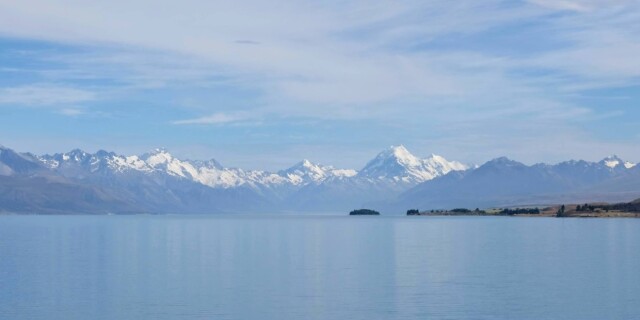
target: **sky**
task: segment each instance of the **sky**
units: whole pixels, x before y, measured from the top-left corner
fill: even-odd
[[[613,0],[445,1],[304,1],[206,1],[200,0],[162,1],[0,0],[0,144],[17,150],[48,154],[79,148],[92,152],[103,149],[123,154],[141,154],[162,146],[180,158],[219,160],[224,166],[272,170],[283,169],[303,159],[357,170],[387,146],[402,144],[419,157],[436,153],[448,159],[477,164],[503,155],[529,164],[574,159],[598,160],[613,153],[628,161],[640,161],[640,1]]]

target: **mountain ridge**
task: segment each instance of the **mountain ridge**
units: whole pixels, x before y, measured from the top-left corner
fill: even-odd
[[[6,147],[0,147],[0,175],[3,179],[5,194],[0,196],[0,211],[15,210],[21,202],[25,211],[64,212],[65,194],[46,190],[36,184],[47,181],[48,185],[70,192],[67,196],[68,210],[83,210],[91,213],[134,212],[164,213],[183,212],[188,213],[304,211],[333,211],[350,209],[368,204],[392,207],[485,206],[520,201],[551,201],[582,192],[586,194],[632,195],[639,190],[640,167],[612,155],[598,162],[571,160],[551,165],[542,163],[529,166],[505,157],[498,157],[478,166],[470,166],[433,154],[426,158],[419,158],[410,153],[402,144],[382,150],[359,170],[334,168],[304,159],[288,168],[274,172],[225,167],[216,160],[181,160],[164,149],[157,149],[141,155],[125,156],[103,150],[92,153],[77,149],[64,153],[37,155],[16,152]],[[88,195],[82,201],[75,197],[77,193]],[[47,203],[56,204],[47,209]]]
[[[598,162],[589,162],[582,160],[573,160],[561,162],[553,165],[541,163],[528,166],[522,163],[504,157],[500,157],[489,161],[474,169],[451,174],[422,183],[400,195],[397,204],[428,208],[445,208],[457,206],[480,207],[503,206],[546,203],[558,203],[575,199],[597,201],[628,199],[629,196],[640,194],[640,171],[637,166],[627,166],[621,161],[613,166],[610,157]]]

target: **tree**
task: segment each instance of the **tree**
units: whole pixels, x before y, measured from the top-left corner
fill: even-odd
[[[559,217],[563,217],[567,216],[565,214],[565,205],[563,204],[557,212],[556,216]]]

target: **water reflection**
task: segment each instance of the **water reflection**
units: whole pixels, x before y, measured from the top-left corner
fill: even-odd
[[[565,219],[378,217],[204,216],[57,216],[0,216],[0,318],[21,319],[183,319],[413,319],[425,317],[443,319],[532,319],[551,318],[574,319],[631,319],[640,313],[640,238],[640,219]]]

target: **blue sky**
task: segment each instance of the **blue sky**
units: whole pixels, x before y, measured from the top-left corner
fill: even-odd
[[[572,158],[595,160],[614,153],[630,161],[640,161],[640,110],[640,2],[623,0],[439,1],[224,1],[121,1],[97,2],[62,0],[46,1],[0,1],[0,143],[24,152],[48,153],[80,148],[90,151],[105,149],[125,154],[139,154],[161,146],[181,157],[200,159],[215,158],[225,165],[272,170],[289,166],[303,158],[336,166],[359,168],[377,152],[393,144],[403,144],[420,157],[433,153],[468,163],[479,163],[503,155],[528,163],[555,162]]]

